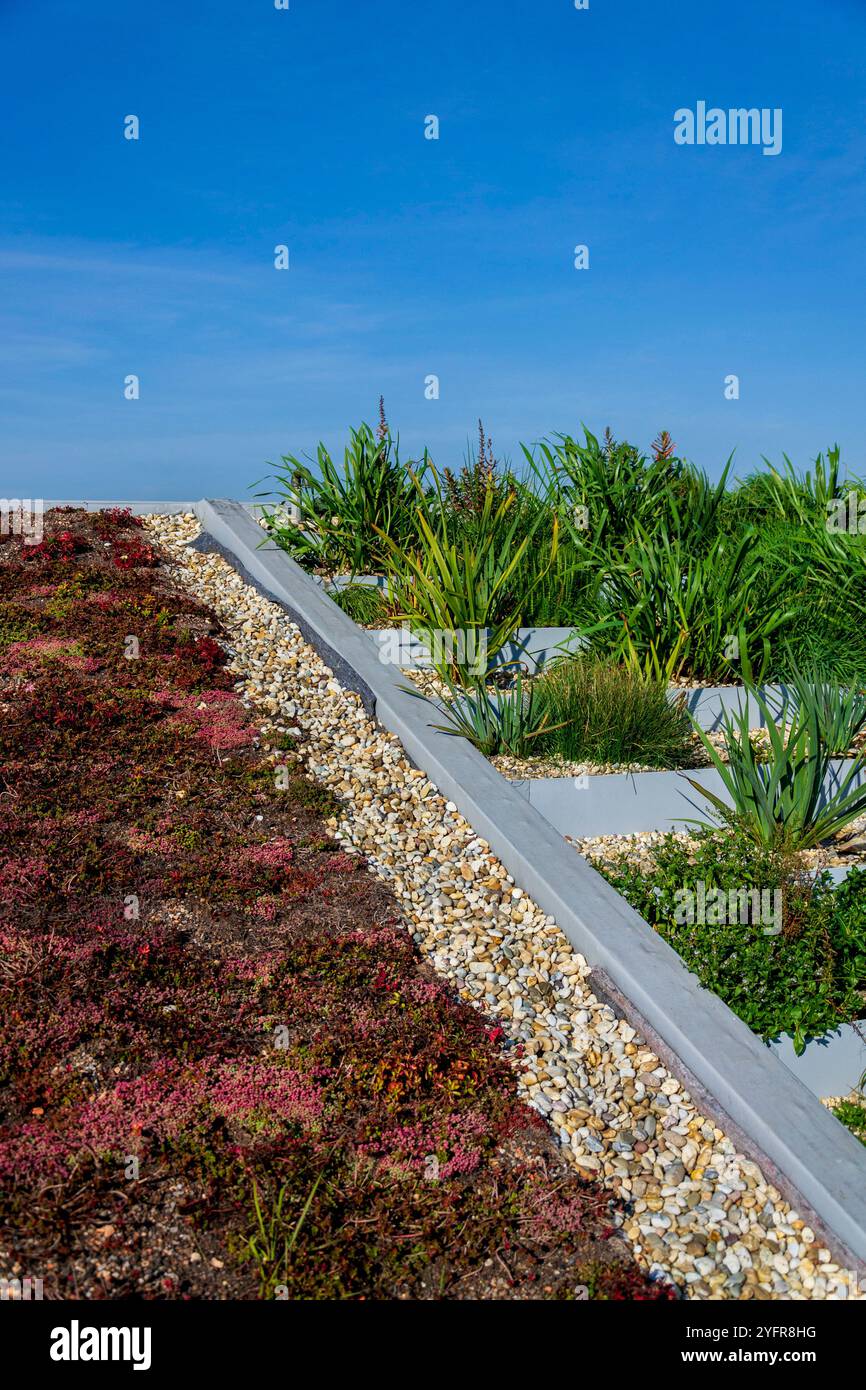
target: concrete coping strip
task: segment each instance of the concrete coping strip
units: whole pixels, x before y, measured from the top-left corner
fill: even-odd
[[[608,995],[682,1080],[696,1102],[725,1117],[729,1136],[760,1162],[766,1174],[804,1215],[814,1213],[819,1227],[831,1233],[861,1267],[866,1257],[866,1187],[863,1147],[721,1000],[700,986],[671,947],[562,838],[558,832],[467,741],[431,729],[426,704],[405,691],[400,672],[382,663],[371,640],[282,549],[268,539],[241,503],[205,499],[194,506],[204,534],[193,545],[221,552],[245,579],[282,607],[347,687],[356,690],[382,725],[400,739],[407,755],[452,802],[503,863],[516,882],[558,926],[595,971],[591,984],[600,998]]]

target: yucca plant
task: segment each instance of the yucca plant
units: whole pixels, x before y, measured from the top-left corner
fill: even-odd
[[[509,687],[495,692],[488,689],[483,678],[477,678],[465,686],[449,678],[443,679],[447,694],[440,708],[447,722],[430,726],[447,734],[465,738],[487,757],[503,753],[520,759],[530,756],[538,740],[554,728],[548,712],[542,709],[534,685],[525,685],[522,670],[518,668],[513,682]],[[433,703],[414,688],[404,687],[410,693]]]
[[[597,549],[616,546],[630,533],[636,521],[650,524],[658,509],[660,493],[669,482],[673,469],[666,459],[650,466],[633,445],[615,442],[609,435],[602,443],[584,426],[584,441],[580,442],[568,435],[558,435],[552,442],[541,441],[534,450],[521,446],[531,471],[549,500],[561,515],[584,511],[588,524],[581,541]]]
[[[791,701],[795,712],[805,719],[814,718],[823,745],[831,757],[844,757],[849,753],[856,737],[866,725],[866,692],[859,688],[842,686],[837,681],[824,679],[818,671],[805,672],[795,669],[790,681]]]
[[[695,726],[713,766],[717,769],[731,800],[732,806],[691,777],[686,780],[715,807],[717,822],[740,824],[758,843],[768,848],[783,844],[793,849],[809,849],[833,837],[866,811],[866,786],[857,786],[857,777],[863,766],[862,758],[854,759],[835,787],[824,790],[832,756],[822,739],[816,704],[797,710],[790,722],[775,722],[765,698],[753,687],[747,687],[745,702],[736,715],[726,714],[723,727],[727,761],[695,721]],[[769,760],[760,762],[749,736],[749,700],[755,699],[764,719],[770,739]]]
[[[460,474],[455,474],[450,468],[445,468],[442,477],[442,488],[446,506],[457,521],[462,524],[483,509],[487,495],[492,492],[497,501],[514,485],[509,473],[502,474],[495,454],[491,437],[485,433],[483,422],[479,418],[478,425],[479,442],[476,451],[469,450]]]

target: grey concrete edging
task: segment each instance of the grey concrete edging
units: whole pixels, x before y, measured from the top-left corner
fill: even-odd
[[[742,684],[712,687],[670,686],[668,695],[671,702],[683,696],[685,707],[699,726],[708,731],[721,731],[726,714],[734,717],[747,708],[750,730],[766,727],[766,718],[756,700],[748,701]],[[505,644],[496,658],[496,664],[521,661],[528,674],[536,674],[557,657],[586,647],[586,639],[573,627],[542,627],[519,627],[511,641]],[[399,649],[400,663],[404,669],[422,669],[431,665],[429,645],[419,637],[397,628],[368,629],[368,634],[383,652],[394,653]],[[758,688],[772,716],[778,717],[789,700],[788,688],[781,684],[771,683]],[[384,590],[388,581],[379,576],[362,576],[352,581],[341,575],[324,587],[345,588],[351,582]]]
[[[769,1043],[767,1047],[818,1097],[847,1096],[858,1088],[861,1079],[866,1071],[866,1024],[857,1025],[845,1024],[821,1038],[809,1040],[802,1055],[796,1055],[792,1038],[786,1035]]]
[[[863,1148],[720,1000],[700,987],[670,946],[587,864],[564,843],[560,834],[465,741],[430,729],[426,706],[403,689],[399,672],[381,662],[372,642],[281,549],[270,541],[241,505],[225,500],[205,501],[194,507],[203,530],[198,549],[222,551],[240,573],[283,608],[330,664],[331,653],[339,657],[335,673],[348,687],[359,691],[382,725],[398,737],[411,761],[422,768],[502,861],[518,885],[557,922],[574,947],[613,985],[627,1015],[647,1022],[649,1033],[658,1037],[698,1103],[705,1093],[737,1142],[753,1154],[795,1205],[812,1211],[820,1224],[860,1262],[866,1260],[866,1188]]]
[[[513,781],[512,785],[562,834],[577,838],[656,831],[687,830],[689,821],[713,821],[711,803],[686,779],[691,777],[730,805],[730,799],[719,771],[712,766],[682,772],[670,771],[625,772],[585,775],[578,777],[540,777]],[[833,759],[824,787],[822,802],[840,782],[852,760]],[[852,780],[851,789],[862,786],[866,779],[866,766],[862,766]]]
[[[767,721],[757,701],[747,699],[744,687],[739,685],[712,687],[670,687],[669,698],[674,699],[681,694],[685,695],[685,707],[702,729],[709,731],[721,731],[726,714],[735,717],[746,707],[748,712],[750,730],[766,727]],[[758,687],[771,715],[777,719],[789,701],[788,688],[780,684],[769,684]]]

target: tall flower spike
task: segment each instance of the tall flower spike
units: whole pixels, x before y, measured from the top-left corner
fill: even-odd
[[[652,446],[653,457],[655,461],[665,461],[673,457],[676,446],[667,430],[662,430],[657,437]]]

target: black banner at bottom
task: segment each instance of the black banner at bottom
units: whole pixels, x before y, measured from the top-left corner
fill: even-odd
[[[401,1339],[410,1335],[427,1375],[440,1363],[453,1374],[455,1361],[469,1371],[475,1346],[484,1373],[509,1368],[512,1356],[533,1347],[544,1355],[563,1355],[563,1368],[573,1353],[596,1354],[626,1373],[650,1353],[654,1372],[675,1366],[720,1367],[760,1366],[766,1373],[802,1365],[823,1371],[844,1365],[863,1325],[863,1307],[855,1300],[850,1308],[831,1302],[578,1302],[555,1305],[525,1302],[452,1304],[448,1312],[441,1306],[350,1302],[327,1305],[323,1322],[315,1316],[320,1303],[0,1302],[0,1336],[4,1362],[55,1381],[99,1379],[106,1369],[111,1375],[232,1374],[301,1372],[298,1358],[325,1353],[325,1367],[331,1375],[343,1352],[353,1374],[366,1365],[381,1372],[405,1349]],[[501,1326],[502,1340],[491,1340]]]

